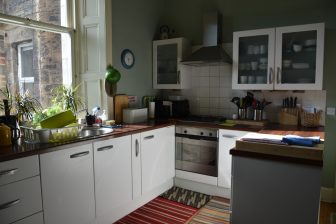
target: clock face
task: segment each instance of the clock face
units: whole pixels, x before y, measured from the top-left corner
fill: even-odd
[[[124,49],[126,50],[123,50],[121,56],[121,60],[123,67],[124,67],[128,69],[131,69],[129,68],[133,67],[135,60],[134,55],[132,51],[128,49]]]

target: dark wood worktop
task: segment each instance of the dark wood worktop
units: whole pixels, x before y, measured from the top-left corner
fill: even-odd
[[[172,125],[174,124],[170,122],[152,122],[154,121],[142,124],[135,124],[125,125],[121,128],[115,128],[112,133],[107,134],[103,135],[84,138],[78,139],[74,139],[70,141],[58,143],[26,143],[21,137],[17,143],[10,146],[0,146],[0,162],[38,154],[47,153],[53,151],[59,150],[91,143],[97,141],[119,137],[127,135],[134,134],[155,129]]]
[[[295,134],[303,136],[309,136],[318,135],[322,138],[324,138],[324,132],[323,127],[317,128],[307,128],[292,126],[284,126],[277,124],[269,124],[263,127],[261,126],[257,126],[241,124],[237,124],[233,126],[227,126],[220,124],[203,123],[183,122],[177,120],[171,120],[158,121],[150,121],[146,123],[140,124],[125,125],[121,128],[115,128],[113,132],[109,134],[73,140],[67,142],[57,143],[26,143],[20,138],[16,144],[8,147],[1,146],[0,151],[0,162],[33,155],[45,153],[53,151],[90,143],[101,140],[124,136],[125,135],[133,134],[155,129],[171,125],[180,125],[196,127],[206,127],[218,129],[237,130],[252,132],[258,132],[263,133],[284,135],[287,134]]]

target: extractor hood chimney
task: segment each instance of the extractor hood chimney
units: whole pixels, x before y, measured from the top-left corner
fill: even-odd
[[[221,15],[217,12],[213,12],[207,13],[203,16],[203,46],[199,49],[194,52],[188,57],[180,63],[187,65],[200,65],[206,63],[225,63],[232,64],[232,59],[223,49],[221,45],[222,43],[222,38],[221,40],[222,32],[221,28],[222,24]]]

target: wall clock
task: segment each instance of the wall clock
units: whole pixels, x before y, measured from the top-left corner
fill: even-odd
[[[124,49],[121,54],[121,62],[124,68],[128,69],[132,68],[135,62],[135,58],[133,53],[132,51],[128,49]]]

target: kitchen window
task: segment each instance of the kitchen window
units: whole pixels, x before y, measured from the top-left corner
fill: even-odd
[[[7,83],[12,93],[17,92],[23,93],[27,91],[41,102],[43,107],[49,106],[51,102],[51,90],[57,86],[62,85],[71,85],[73,79],[72,76],[74,70],[72,61],[74,36],[73,27],[73,17],[74,1],[60,0],[46,0],[42,2],[38,0],[4,0],[0,2],[0,70],[0,88],[4,88]]]

